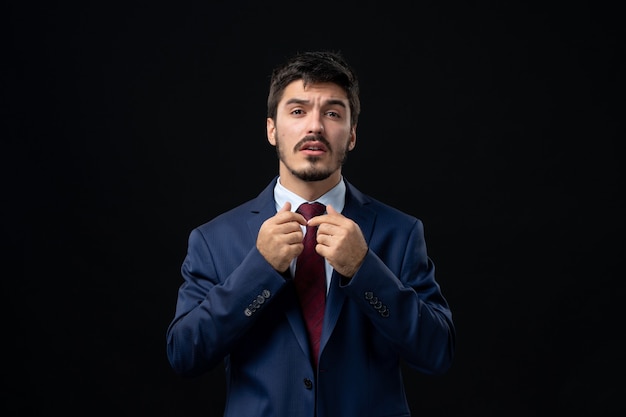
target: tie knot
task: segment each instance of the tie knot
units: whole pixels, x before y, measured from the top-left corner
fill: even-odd
[[[323,214],[326,208],[323,204],[316,202],[312,203],[302,203],[296,211],[297,212],[304,216],[306,220],[308,220],[316,216]]]

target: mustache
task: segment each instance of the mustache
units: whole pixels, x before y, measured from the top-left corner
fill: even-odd
[[[325,139],[325,137],[319,134],[311,134],[313,135],[308,135],[303,138],[295,145],[294,150],[297,150],[296,151],[302,147],[305,143],[309,142],[313,142],[317,141],[323,143],[328,150],[331,151],[331,146],[329,142]]]

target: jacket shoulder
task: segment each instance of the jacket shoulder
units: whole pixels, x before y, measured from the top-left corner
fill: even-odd
[[[378,221],[382,221],[389,226],[395,226],[399,228],[405,228],[410,227],[416,223],[422,224],[421,219],[398,208],[362,192],[350,183],[348,183],[347,203],[360,205],[362,209],[370,210],[374,214]]]
[[[255,197],[244,202],[217,215],[211,219],[195,228],[203,233],[210,232],[223,231],[229,229],[238,229],[245,225],[250,220],[255,218],[261,222],[275,213],[275,205],[273,195],[273,190],[276,179],[272,180],[265,189]]]

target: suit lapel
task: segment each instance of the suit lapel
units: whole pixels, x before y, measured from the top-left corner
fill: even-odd
[[[287,295],[288,300],[285,304],[285,314],[295,336],[297,341],[306,357],[310,357],[311,352],[308,340],[308,335],[304,319],[302,314],[293,282],[289,282],[283,290],[289,292]]]
[[[276,209],[273,192],[277,178],[276,176],[257,197],[251,201],[250,208],[250,215],[247,220],[247,222],[251,235],[255,242],[260,228],[263,222],[270,217],[274,216],[276,213]]]
[[[352,186],[346,181],[347,188],[346,201],[342,214],[356,222],[359,226],[368,244],[372,236],[375,217],[376,213],[368,207],[369,198]],[[341,277],[337,272],[333,271],[330,287],[326,304],[326,309],[324,317],[324,322],[320,344],[320,351],[323,351],[325,346],[337,323],[341,309],[346,301],[347,297],[344,292],[339,287]]]

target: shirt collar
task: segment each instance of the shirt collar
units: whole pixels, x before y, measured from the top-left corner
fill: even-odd
[[[345,200],[346,186],[343,177],[342,177],[338,184],[315,201],[316,201],[325,205],[331,205],[338,212],[342,212],[345,204]],[[280,178],[278,178],[274,190],[274,195],[277,212],[288,200],[291,204],[291,211],[294,212],[303,203],[308,201],[285,188],[280,182]]]

